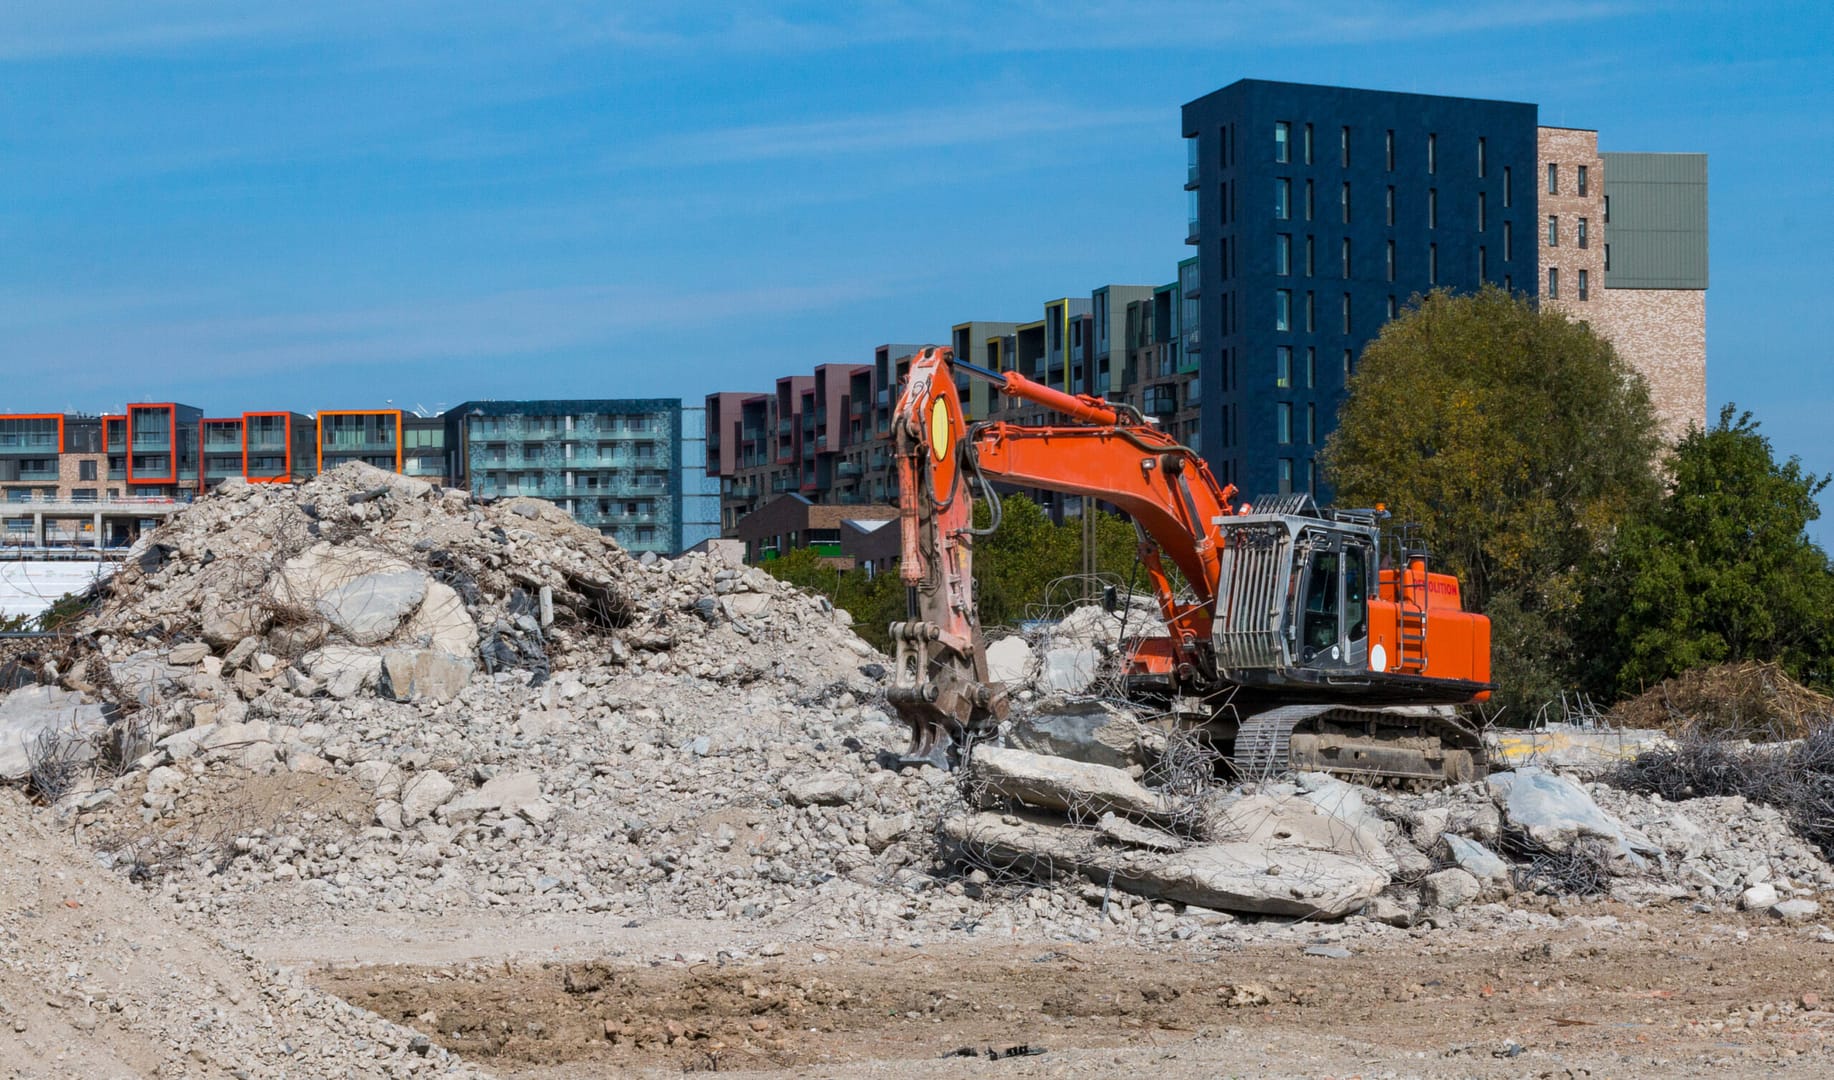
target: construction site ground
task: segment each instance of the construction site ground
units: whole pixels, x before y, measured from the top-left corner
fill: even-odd
[[[862,943],[791,943],[780,956],[723,961],[721,936],[703,923],[496,925],[470,917],[435,925],[381,925],[256,946],[256,954],[308,966],[315,986],[398,1022],[437,1032],[442,1045],[501,1075],[530,1078],[716,1071],[759,1076],[1203,1076],[1460,1077],[1677,1076],[1710,1068],[1722,1076],[1828,1075],[1834,1018],[1834,950],[1813,927],[1781,927],[1760,916],[1641,910],[1587,903],[1564,930],[1517,935],[1434,930],[1400,942],[1353,944],[1349,957],[1306,956],[1303,943],[1147,949],[1131,944],[954,940],[920,948]]]

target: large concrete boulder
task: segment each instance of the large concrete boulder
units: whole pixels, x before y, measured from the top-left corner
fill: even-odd
[[[377,686],[380,680],[382,668],[381,655],[375,650],[349,645],[333,644],[308,654],[301,661],[314,681],[323,686],[331,697],[346,700]]]
[[[382,696],[403,702],[415,701],[443,704],[453,701],[468,683],[475,671],[476,665],[468,656],[457,656],[431,649],[385,649],[380,654],[380,667],[377,679],[378,691]]]
[[[404,622],[396,636],[398,641],[456,657],[473,658],[477,655],[478,637],[476,625],[459,594],[449,586],[437,581],[428,581],[424,598],[412,616]]]
[[[1132,714],[1105,701],[1068,702],[1012,716],[1005,736],[1015,748],[1072,760],[1124,769],[1145,764],[1148,750],[1155,749],[1164,741],[1159,733],[1141,724]]]
[[[1570,779],[1530,766],[1510,772],[1494,773],[1486,778],[1492,794],[1510,825],[1525,834],[1530,841],[1551,852],[1566,852],[1581,838],[1593,837],[1611,842],[1620,856],[1638,868],[1645,865],[1644,855],[1657,854],[1656,846],[1602,809],[1582,787]]]
[[[355,644],[368,645],[386,641],[394,635],[404,621],[420,606],[426,595],[429,579],[418,570],[396,570],[363,575],[320,595],[315,602],[318,613]]]
[[[968,772],[968,781],[988,797],[1005,797],[1031,806],[1066,811],[1088,812],[1094,817],[1105,811],[1150,820],[1161,820],[1169,816],[1173,808],[1163,797],[1139,784],[1124,770],[1110,766],[1077,761],[1020,750],[982,746],[974,750]]]
[[[457,786],[443,774],[436,771],[430,771],[417,774],[403,785],[400,801],[403,823],[410,826],[433,815],[436,810],[450,800],[455,792]]]
[[[1044,654],[1042,671],[1038,683],[1040,689],[1046,692],[1077,694],[1087,690],[1095,680],[1100,659],[1099,653],[1091,646],[1051,648]]]
[[[17,780],[30,776],[34,752],[42,740],[58,742],[60,760],[86,761],[94,757],[93,739],[108,727],[104,706],[90,702],[83,694],[51,686],[29,686],[13,690],[0,700],[0,779]]]
[[[1024,639],[1015,635],[995,641],[986,648],[986,659],[990,681],[1001,683],[1014,690],[1029,686],[1038,669],[1039,663],[1037,656]]]
[[[435,813],[447,824],[456,824],[474,820],[488,813],[515,814],[542,801],[540,777],[536,772],[525,770],[494,777],[475,790],[463,793],[440,806]]]

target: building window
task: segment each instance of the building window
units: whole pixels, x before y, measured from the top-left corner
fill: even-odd
[[[1314,219],[1314,181],[1308,178],[1305,183],[1304,194],[1304,214],[1305,220],[1310,221]]]
[[[1305,299],[1304,328],[1307,333],[1315,332],[1315,293],[1308,291]]]
[[[1302,154],[1304,164],[1313,165],[1314,137],[1313,124],[1306,123],[1303,130]]]
[[[1386,188],[1385,205],[1385,217],[1386,225],[1392,228],[1395,224],[1395,187],[1391,185]]]
[[[1437,139],[1436,134],[1429,133],[1427,143],[1427,165],[1429,174],[1436,174],[1437,158]]]
[[[1428,225],[1430,229],[1437,228],[1437,190],[1436,189],[1429,189],[1428,198]]]
[[[1292,347],[1284,346],[1276,346],[1276,360],[1275,385],[1279,388],[1290,388],[1292,381]]]
[[[1558,220],[1558,215],[1549,215],[1547,218],[1547,246],[1552,247],[1558,246],[1559,241]]]
[[[1346,125],[1341,128],[1340,142],[1341,158],[1341,164],[1343,168],[1349,168],[1351,163],[1350,142],[1351,128]]]
[[[1341,274],[1343,279],[1348,280],[1351,276],[1351,240],[1347,237],[1341,241]]]
[[[1307,444],[1315,444],[1317,440],[1316,405],[1308,402],[1306,410],[1305,437]]]
[[[1604,246],[1604,269],[1608,272],[1610,268],[1610,246],[1607,242]]]
[[[1589,299],[1589,278],[1588,271],[1582,268],[1577,271],[1577,285],[1578,299],[1584,301]]]
[[[1477,140],[1477,175],[1480,179],[1485,177],[1487,164],[1487,139],[1481,136]]]
[[[1289,402],[1276,402],[1276,443],[1283,445],[1290,445],[1293,441],[1293,405]]]
[[[1503,257],[1506,262],[1513,260],[1512,225],[1507,220],[1503,225]]]
[[[1278,221],[1290,219],[1291,180],[1287,178],[1276,178],[1275,217]]]
[[[1438,285],[1438,271],[1437,244],[1432,242],[1429,246],[1429,285]]]
[[[1396,245],[1393,239],[1386,241],[1385,252],[1386,281],[1392,282],[1396,280]]]
[[[1487,200],[1485,192],[1479,192],[1477,207],[1477,229],[1481,232],[1487,229]]]
[[[1277,121],[1275,125],[1274,135],[1275,147],[1275,163],[1288,163],[1290,159],[1290,123],[1285,121]]]
[[[1386,318],[1391,321],[1397,317],[1398,313],[1398,305],[1396,296],[1391,294],[1386,297]]]
[[[1349,224],[1351,220],[1351,184],[1346,180],[1342,185],[1341,190],[1342,220],[1344,224]]]
[[[1291,319],[1291,303],[1292,295],[1291,290],[1281,289],[1276,291],[1276,331],[1289,331]]]
[[[1547,293],[1550,299],[1558,299],[1559,295],[1559,269],[1556,267],[1550,267],[1548,271],[1548,278]]]
[[[1317,359],[1315,347],[1308,346],[1306,350],[1305,385],[1309,389],[1316,387],[1316,363]]]
[[[1278,461],[1278,475],[1279,495],[1292,494],[1293,482],[1293,459],[1281,457]]]
[[[1603,221],[1607,224],[1609,223],[1610,205],[1610,198],[1608,193],[1603,196],[1602,208],[1603,210]]]
[[[1585,197],[1588,193],[1588,167],[1584,165],[1576,166],[1576,182],[1577,194]]]
[[[1502,185],[1502,205],[1506,210],[1512,206],[1511,184],[1511,166],[1505,166],[1503,170]]]
[[[1508,293],[1513,293],[1513,276],[1509,274],[1505,274],[1503,281],[1504,290]]]
[[[1309,235],[1305,238],[1304,259],[1304,273],[1308,278],[1314,276],[1315,266],[1315,250],[1314,237]]]
[[[1388,129],[1385,134],[1385,169],[1391,173],[1394,169],[1395,149],[1395,138],[1393,129]]]
[[[1558,194],[1558,166],[1554,163],[1549,163],[1546,167],[1546,180],[1547,192],[1550,194]]]
[[[1478,265],[1480,284],[1488,279],[1487,268],[1487,248],[1481,244],[1478,248]]]
[[[1585,249],[1589,246],[1588,218],[1580,216],[1577,220],[1576,240],[1578,248]]]
[[[79,462],[79,481],[97,481],[97,462],[93,460],[84,460]]]
[[[1352,334],[1351,299],[1351,294],[1345,293],[1342,297],[1342,332],[1346,335]]]
[[[1289,276],[1291,272],[1291,258],[1292,238],[1290,234],[1276,234],[1275,274],[1281,276]]]

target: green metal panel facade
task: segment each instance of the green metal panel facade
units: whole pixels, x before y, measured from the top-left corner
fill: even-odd
[[[1707,162],[1705,154],[1669,153],[1608,153],[1603,153],[1608,216],[1606,226],[1608,258],[1605,282],[1608,288],[1651,289],[1707,289],[1708,283]]]

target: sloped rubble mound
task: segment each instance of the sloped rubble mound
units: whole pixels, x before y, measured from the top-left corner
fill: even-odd
[[[221,947],[148,903],[146,897],[95,866],[67,838],[51,833],[16,792],[0,791],[0,834],[6,837],[0,884],[0,1030],[7,1032],[7,1075],[22,1077],[113,1076],[480,1076],[420,1034],[313,989],[297,974]]]
[[[493,504],[361,466],[346,466],[297,488],[232,486],[180,514],[150,537],[86,621],[92,654],[61,673],[65,686],[115,704],[114,752],[92,757],[88,774],[57,791],[41,791],[110,864],[186,909],[255,925],[309,926],[371,912],[575,912],[752,920],[814,909],[899,931],[930,907],[925,809],[949,793],[945,774],[886,771],[875,755],[902,739],[882,708],[883,658],[851,630],[846,614],[763,573],[700,556],[635,558],[546,503],[518,498]],[[939,917],[958,920],[957,899],[939,895]]]
[[[1687,734],[1759,741],[1799,739],[1834,720],[1834,698],[1800,685],[1775,663],[1749,662],[1699,668],[1682,673],[1613,708],[1612,721],[1620,727],[1663,730],[1675,735]]]

